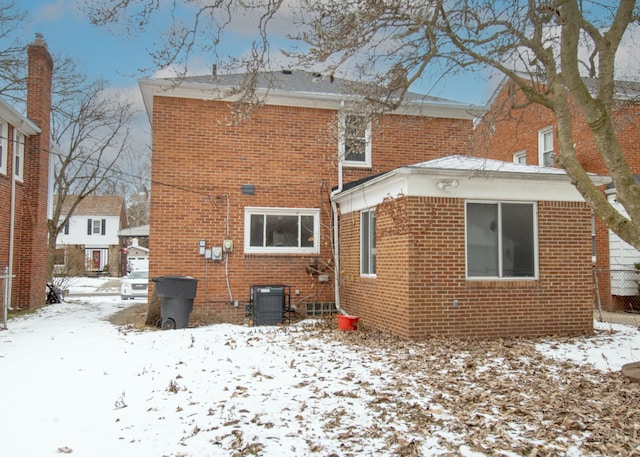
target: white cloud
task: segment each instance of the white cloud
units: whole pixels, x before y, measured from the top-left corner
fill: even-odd
[[[45,3],[38,8],[32,13],[32,17],[35,23],[44,22],[54,22],[58,21],[66,15],[66,14],[75,10],[75,5],[71,2],[65,2],[65,0],[58,0],[55,2]]]

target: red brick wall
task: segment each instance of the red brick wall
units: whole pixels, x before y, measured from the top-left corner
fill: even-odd
[[[328,196],[337,182],[337,143],[333,134],[336,112],[329,110],[264,105],[250,118],[235,126],[229,125],[229,109],[226,103],[155,96],[153,118],[152,188],[150,206],[150,276],[187,275],[199,279],[193,318],[208,321],[238,321],[244,317],[243,305],[248,301],[250,284],[286,284],[292,287],[292,304],[333,300],[333,282],[320,283],[305,271],[314,258],[308,255],[260,255],[243,253],[245,206],[320,208],[322,230],[320,260],[331,260],[331,217]],[[343,181],[348,182],[403,165],[429,160],[443,155],[470,151],[472,122],[430,118],[389,116],[373,132],[372,167],[367,169],[345,169]],[[239,308],[229,304],[225,263],[206,263],[198,253],[198,240],[205,239],[208,246],[221,246],[226,232],[226,195],[229,199],[229,232],[235,248],[228,258],[228,276],[233,299],[239,301]],[[254,184],[255,195],[242,195],[242,184]]]
[[[530,105],[525,108],[513,108],[524,105],[524,97],[508,83],[499,94],[489,111],[484,117],[475,133],[474,149],[476,155],[508,161],[513,161],[513,153],[526,150],[528,164],[538,165],[538,131],[552,125],[557,135],[556,121],[552,111],[539,105]],[[638,140],[640,128],[640,104],[631,102],[620,102],[612,109],[612,117],[619,142],[633,172],[640,173],[640,144]],[[571,105],[572,115],[573,140],[578,158],[585,169],[590,172],[607,175],[608,172],[595,145],[593,134],[586,123],[584,117],[575,105]],[[554,144],[557,154],[558,146],[557,137]]]
[[[359,213],[344,215],[341,222],[342,278],[342,304],[347,312],[361,316],[362,325],[389,331],[406,338],[423,338],[431,335],[465,337],[533,336],[551,334],[591,333],[593,329],[593,286],[590,244],[590,212],[584,203],[539,202],[538,208],[539,279],[526,281],[468,281],[465,276],[465,252],[464,203],[463,199],[404,197],[380,204],[377,208],[377,274],[375,279],[359,277]],[[459,306],[454,308],[454,300],[458,300]],[[568,226],[567,221],[576,222]]]
[[[514,152],[526,150],[528,164],[538,164],[538,131],[546,127],[553,126],[557,135],[556,121],[551,111],[538,105],[531,105],[523,109],[510,109],[514,106],[523,105],[524,100],[520,92],[510,89],[510,84],[506,84],[477,130],[474,145],[476,155],[508,161],[512,161]],[[640,104],[632,102],[620,102],[612,109],[612,116],[618,139],[633,173],[640,174],[640,143],[639,139],[640,125]],[[605,175],[609,174],[596,147],[592,133],[578,109],[573,105],[573,140],[578,158],[585,169],[589,172]],[[609,270],[609,231],[599,218],[596,222],[596,268],[601,271],[599,283],[603,308],[607,310],[614,310],[616,306],[610,294],[609,274],[605,270]],[[558,147],[557,138],[554,145],[557,152]]]
[[[50,131],[52,59],[43,40],[37,38],[35,43],[28,47],[27,116],[42,130],[39,134],[25,138],[23,182],[16,184],[15,239],[14,243],[13,272],[15,276],[12,281],[12,304],[14,308],[22,309],[35,307],[44,304],[47,275],[47,235],[48,169],[49,165]],[[0,177],[0,192],[7,197],[2,199],[2,223],[7,231],[2,233],[3,239],[0,264],[4,265],[8,264],[9,214],[11,179],[13,172],[13,128],[9,132],[9,143],[7,175]]]

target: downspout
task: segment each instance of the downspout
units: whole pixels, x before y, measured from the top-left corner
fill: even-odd
[[[229,272],[229,252],[224,252],[225,272],[225,276],[227,289],[230,302],[235,305],[230,285]],[[225,241],[230,239],[230,197],[227,193],[223,195],[226,201],[226,224]]]
[[[6,287],[7,295],[5,298],[5,302],[9,310],[13,310],[12,305],[12,286],[13,270],[14,248],[15,226],[15,206],[16,180],[15,171],[11,170],[12,179],[11,180],[11,189],[10,212],[10,221],[9,244],[8,273],[5,281],[7,281],[8,287]],[[14,148],[16,147],[14,143]]]
[[[340,149],[338,152],[338,186],[331,192],[330,197],[331,205],[333,216],[333,236],[334,258],[334,294],[335,306],[339,313],[345,314],[341,307],[340,298],[340,253],[339,244],[338,215],[337,204],[334,199],[343,190],[343,157]],[[341,102],[341,109],[344,103],[345,102]]]

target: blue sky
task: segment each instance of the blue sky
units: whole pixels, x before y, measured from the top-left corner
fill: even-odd
[[[103,78],[118,87],[127,87],[135,85],[140,75],[136,75],[138,68],[150,66],[151,62],[145,46],[149,44],[142,41],[135,42],[126,37],[113,36],[106,30],[92,26],[86,17],[82,17],[76,8],[74,0],[26,0],[20,4],[28,13],[27,41],[32,41],[36,33],[42,34],[52,54],[73,57],[78,66],[92,78]]]
[[[153,44],[154,37],[151,33],[134,39],[123,36],[113,36],[106,30],[92,26],[86,17],[82,16],[75,5],[75,0],[21,0],[20,4],[29,14],[28,28],[25,32],[25,41],[32,41],[36,33],[42,33],[51,53],[73,57],[79,67],[91,77],[105,79],[116,87],[127,88],[137,87],[137,80],[141,77],[151,76],[153,72],[139,73],[138,69],[151,67],[152,63],[147,51]],[[463,74],[455,76],[448,76],[435,87],[427,86],[417,86],[411,89],[418,92],[471,104],[484,104],[491,93],[491,86],[483,76],[472,74]],[[239,46],[236,50],[224,49],[226,53],[235,55],[246,50]],[[239,40],[232,40],[237,45]]]

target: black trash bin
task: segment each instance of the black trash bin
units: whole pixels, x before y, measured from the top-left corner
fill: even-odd
[[[151,279],[155,284],[154,292],[160,298],[161,310],[161,318],[157,325],[163,329],[170,329],[187,328],[190,314],[192,310],[197,288],[197,279],[191,277],[179,276],[164,276]]]

